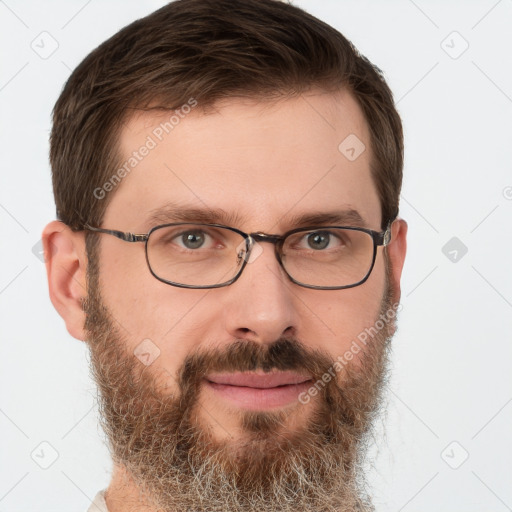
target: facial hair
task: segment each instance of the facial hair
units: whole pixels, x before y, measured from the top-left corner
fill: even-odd
[[[324,377],[333,374],[334,363],[333,356],[319,350],[313,350],[296,338],[283,338],[269,344],[262,344],[249,340],[235,340],[227,346],[197,350],[186,357],[176,376],[177,393],[171,394],[156,383],[160,380],[128,350],[128,342],[118,328],[100,293],[98,271],[91,263],[88,274],[88,296],[84,306],[92,376],[97,383],[100,417],[114,463],[123,467],[140,492],[132,508],[142,504],[152,510],[164,512],[243,511],[273,512],[277,511],[348,512],[373,510],[362,469],[374,419],[379,412],[380,398],[386,381],[389,342],[394,331],[394,317],[375,334],[359,355],[358,364],[348,363],[330,381]],[[317,390],[305,421],[293,431],[286,427],[288,413],[281,411],[240,411],[240,427],[244,434],[242,439],[216,440],[207,423],[200,419],[200,396],[203,379],[209,372],[254,371],[291,370],[309,374]],[[392,309],[389,271],[380,313],[385,314]]]

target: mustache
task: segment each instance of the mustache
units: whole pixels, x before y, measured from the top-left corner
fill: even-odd
[[[248,340],[238,340],[221,349],[213,348],[190,354],[184,361],[180,374],[180,380],[190,380],[194,378],[202,378],[210,372],[238,372],[262,370],[267,373],[276,370],[293,370],[304,371],[314,376],[322,372],[332,363],[332,359],[325,352],[309,349],[303,344],[297,340],[285,339],[280,339],[269,344],[263,344]]]
[[[178,375],[178,384],[184,394],[188,394],[196,390],[205,376],[212,372],[241,372],[261,370],[265,372],[293,370],[306,373],[316,380],[322,377],[332,364],[332,358],[326,353],[319,350],[307,348],[304,344],[295,339],[279,339],[271,343],[263,344],[249,340],[237,340],[222,348],[217,347],[204,350],[188,355],[184,361]]]

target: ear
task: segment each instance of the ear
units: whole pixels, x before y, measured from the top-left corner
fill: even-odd
[[[405,259],[407,246],[406,238],[408,227],[406,221],[400,218],[397,218],[392,225],[391,241],[386,248],[391,268],[391,279],[395,295],[393,299],[393,303],[400,302],[401,292],[400,284],[402,272]]]
[[[75,232],[63,223],[59,221],[52,221],[45,228],[42,236],[50,298],[53,305],[65,322],[68,332],[77,339],[84,340],[85,336],[84,328],[85,316],[82,306],[82,300],[87,297],[86,280],[87,260],[85,246],[85,237],[83,232]]]

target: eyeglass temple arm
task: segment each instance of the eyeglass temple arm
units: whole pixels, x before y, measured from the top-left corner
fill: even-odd
[[[85,229],[96,232],[108,234],[116,237],[122,240],[129,242],[145,242],[149,236],[146,234],[135,234],[127,232],[124,232],[116,230],[111,230],[100,228],[93,227],[86,224]]]
[[[372,236],[377,246],[387,246],[391,241],[391,227],[394,221],[390,221],[385,231],[381,232],[371,231]],[[264,233],[259,232],[250,234],[250,238],[258,242],[267,242],[276,243],[283,239],[283,237],[278,235],[268,235]]]
[[[148,234],[136,234],[132,233],[93,227],[87,224],[86,223],[85,229],[92,231],[111,235],[128,242],[145,242],[148,238]],[[391,240],[391,228],[393,221],[390,221],[385,232],[372,232],[376,244],[385,246],[389,244]],[[277,235],[268,235],[260,232],[251,234],[252,239],[256,241],[266,241],[274,243],[283,238]]]
[[[374,239],[377,244],[378,245],[387,246],[391,241],[391,230],[394,219],[390,220],[386,229],[384,232],[374,232]]]

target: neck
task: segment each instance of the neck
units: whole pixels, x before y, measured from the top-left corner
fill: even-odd
[[[137,486],[133,479],[123,466],[115,464],[111,482],[105,494],[105,499],[107,506],[109,512],[159,512],[149,505]]]

